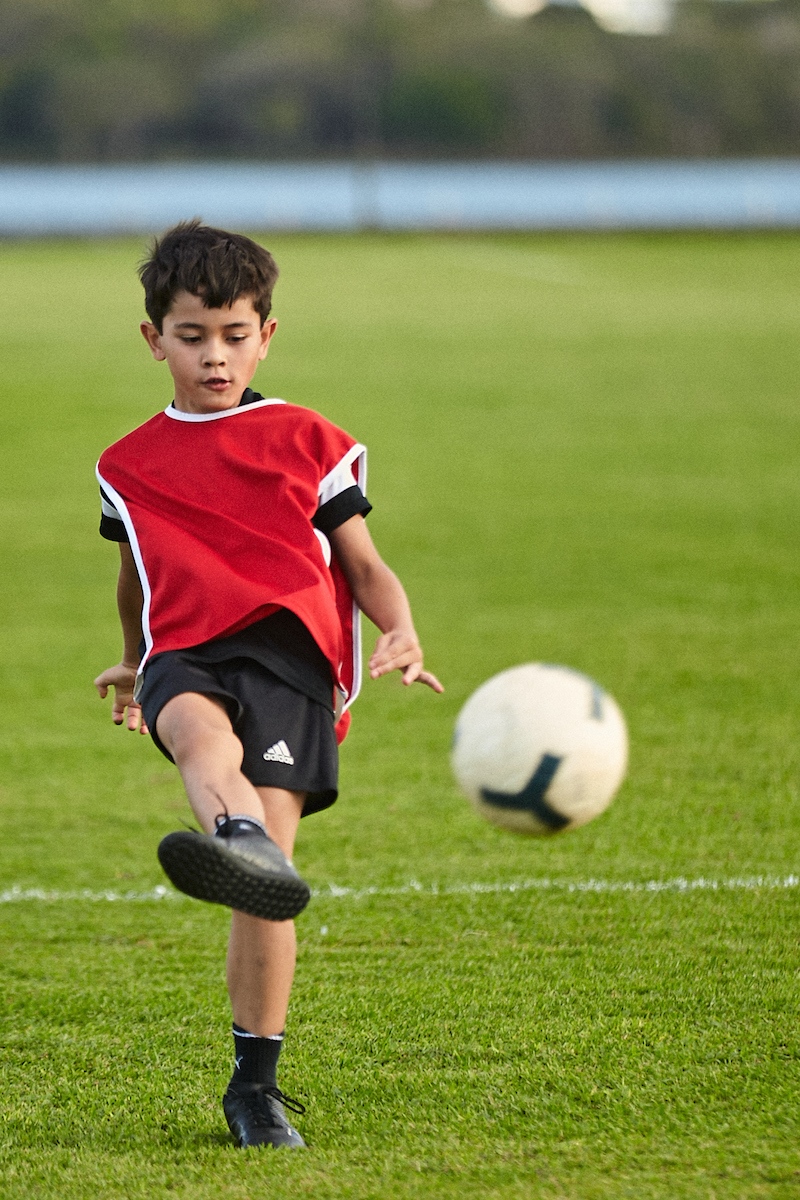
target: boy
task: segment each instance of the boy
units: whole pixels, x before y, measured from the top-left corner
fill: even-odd
[[[226,973],[233,1014],[236,1066],[222,1104],[237,1145],[304,1146],[303,1140],[287,1119],[275,1077],[295,965],[294,918],[311,893],[290,862],[299,818],[333,804],[337,795],[337,741],[345,735],[359,682],[358,609],[363,610],[382,632],[368,666],[373,679],[399,668],[404,683],[423,682],[439,693],[443,686],[426,670],[403,587],[377,554],[366,528],[365,448],[314,412],[257,395],[248,386],[275,333],[276,321],[269,316],[277,268],[268,252],[247,238],[194,222],[178,225],[157,242],[140,271],[149,319],[140,328],[155,360],[166,361],[176,390],[170,406],[104,452],[98,465],[102,502],[101,534],[119,543],[121,562],[117,594],[124,646],[122,661],[94,680],[101,697],[114,688],[112,721],[151,734],[160,751],[178,766],[192,810],[203,830],[170,833],[159,846],[159,859],[174,885],[188,894],[233,909]]]

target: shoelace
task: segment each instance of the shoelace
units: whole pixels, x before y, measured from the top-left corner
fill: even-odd
[[[306,1110],[304,1105],[295,1099],[287,1096],[276,1086],[270,1085],[260,1085],[250,1096],[255,1102],[251,1111],[256,1123],[266,1128],[272,1128],[275,1120],[275,1115],[268,1105],[263,1104],[266,1098],[279,1103],[285,1108],[299,1115],[305,1114]],[[244,1099],[244,1095],[238,1093]]]
[[[271,1097],[279,1102],[286,1108],[299,1115],[304,1115],[306,1111],[305,1106],[299,1101],[287,1096],[276,1086],[266,1085],[264,1089]]]
[[[229,836],[229,832],[225,832],[231,823],[231,819],[228,812],[227,808],[225,808],[224,812],[216,815],[214,819],[215,821],[215,835],[225,836]]]

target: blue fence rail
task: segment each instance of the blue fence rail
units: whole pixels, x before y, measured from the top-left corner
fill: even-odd
[[[539,164],[506,163],[329,163],[305,164],[199,163],[96,166],[0,166],[0,236],[79,235],[152,232],[195,214],[214,224],[262,230],[350,231],[367,228],[391,230],[551,230],[800,228],[800,160],[752,160],[748,161],[671,161]]]

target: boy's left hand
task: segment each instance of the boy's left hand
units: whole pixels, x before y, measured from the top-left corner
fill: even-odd
[[[385,632],[378,638],[375,649],[369,661],[370,678],[376,679],[394,670],[398,669],[402,671],[402,682],[407,686],[415,682],[423,683],[439,694],[444,691],[443,686],[435,676],[423,668],[423,654],[416,635],[406,631],[398,630]]]

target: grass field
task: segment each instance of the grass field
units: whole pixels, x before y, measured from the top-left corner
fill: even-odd
[[[448,685],[443,698],[390,681],[366,685],[343,756],[341,802],[302,825],[296,862],[319,893],[300,920],[301,952],[281,1084],[307,1104],[305,1154],[239,1153],[228,1140],[219,1102],[232,1062],[223,966],[227,914],[177,897],[141,899],[163,882],[154,853],[158,838],[189,816],[176,775],[148,742],[114,728],[90,681],[118,657],[114,548],[99,540],[93,466],[100,449],[169,401],[168,380],[139,339],[138,243],[2,245],[2,574],[0,934],[3,996],[0,1197],[201,1200],[423,1198],[738,1200],[800,1197],[798,986],[800,641],[798,637],[800,238],[734,237],[277,238],[271,242],[283,271],[275,305],[282,327],[256,383],[266,393],[319,408],[370,446],[372,533],[409,588],[430,665]],[[617,697],[630,722],[630,777],[609,812],[585,829],[543,842],[512,838],[481,823],[455,791],[446,758],[455,713],[479,682],[507,665],[535,659],[566,663],[594,675]]]

